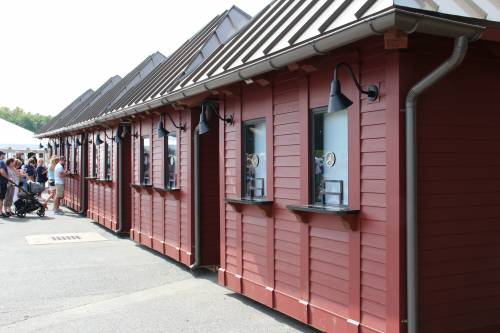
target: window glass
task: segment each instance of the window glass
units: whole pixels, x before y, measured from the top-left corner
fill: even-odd
[[[105,148],[104,167],[104,179],[109,180],[111,179],[111,168],[112,148],[112,144],[108,144],[108,142],[105,142]]]
[[[141,178],[142,184],[150,184],[151,179],[150,178],[150,169],[151,157],[150,153],[151,147],[151,142],[149,136],[143,136],[141,139],[141,153],[142,157],[141,170]]]
[[[78,156],[79,158],[78,149],[79,149],[75,142],[75,145],[73,151],[73,173],[77,173],[78,171]]]
[[[66,159],[66,169],[69,171],[71,171],[72,161],[72,151],[71,146],[67,141],[66,146],[66,154],[65,154],[67,158]]]
[[[331,113],[326,113],[326,107],[318,110],[314,110],[312,116],[312,153],[313,157],[312,166],[312,195],[314,204],[329,205],[348,205],[348,117],[347,110]]]
[[[166,167],[165,174],[165,184],[164,184],[166,188],[176,188],[177,186],[177,138],[176,133],[170,133],[166,138],[165,142],[166,146],[165,148],[166,154],[165,169]]]
[[[252,120],[244,123],[244,145],[243,164],[244,172],[243,174],[244,196],[251,198],[261,198],[266,196],[267,192],[266,186],[267,172],[266,139],[266,125],[264,120]]]
[[[92,148],[92,172],[91,176],[93,177],[97,177],[97,147],[95,143],[93,143]]]

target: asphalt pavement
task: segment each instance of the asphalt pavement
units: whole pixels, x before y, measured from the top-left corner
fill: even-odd
[[[24,219],[14,218],[0,220],[0,332],[142,332],[318,332],[297,321],[218,285],[215,273],[204,270],[193,273],[185,267],[155,253],[127,239],[119,238],[87,219],[67,211],[64,216],[55,216],[49,212],[45,218],[30,216]],[[28,244],[28,240],[36,238],[39,243],[41,234],[46,236],[41,243]],[[45,239],[53,239],[54,243],[42,244]],[[86,237],[96,235],[93,241],[85,241]],[[71,235],[59,237],[59,233]]]

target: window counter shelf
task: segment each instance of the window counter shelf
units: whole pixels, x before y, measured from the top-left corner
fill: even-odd
[[[287,209],[291,210],[301,221],[307,223],[308,221],[309,214],[323,214],[336,215],[342,217],[344,224],[348,226],[352,230],[357,230],[358,218],[359,210],[350,208],[345,206],[333,206],[311,205],[286,205]]]
[[[225,198],[225,202],[229,204],[234,206],[238,212],[240,212],[243,205],[251,205],[256,206],[262,209],[268,217],[272,216],[272,210],[273,202],[274,201],[265,199],[247,198]]]
[[[130,184],[130,186],[138,190],[143,189],[147,189],[149,190],[153,188],[153,185],[151,184]]]
[[[154,190],[161,194],[170,193],[176,194],[174,193],[179,193],[181,189],[179,188],[172,188],[164,187],[166,188],[160,187],[153,187]]]
[[[94,181],[98,183],[111,183],[113,182],[112,179],[101,179],[95,178]]]

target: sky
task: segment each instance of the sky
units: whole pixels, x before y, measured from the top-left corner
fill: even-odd
[[[17,0],[13,1],[0,1],[0,106],[19,107],[29,112],[51,115],[55,115],[90,87],[95,90],[109,78],[115,75],[124,76],[149,55],[157,51],[167,56],[217,15],[235,5],[253,16],[268,4],[269,0],[70,0]]]

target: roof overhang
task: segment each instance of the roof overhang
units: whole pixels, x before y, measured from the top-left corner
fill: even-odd
[[[209,91],[259,75],[311,57],[325,53],[371,36],[382,34],[389,29],[396,28],[409,33],[416,32],[433,35],[452,38],[460,36],[466,36],[471,40],[477,40],[486,27],[482,25],[474,24],[439,16],[392,7],[376,14],[351,23],[342,27],[303,42],[297,45],[272,54],[221,74],[155,99],[146,102],[139,105],[126,108],[116,111],[83,123],[36,135],[35,137],[47,137],[70,131],[78,131],[88,127],[97,126],[112,120],[129,116],[178,101],[204,92]]]

